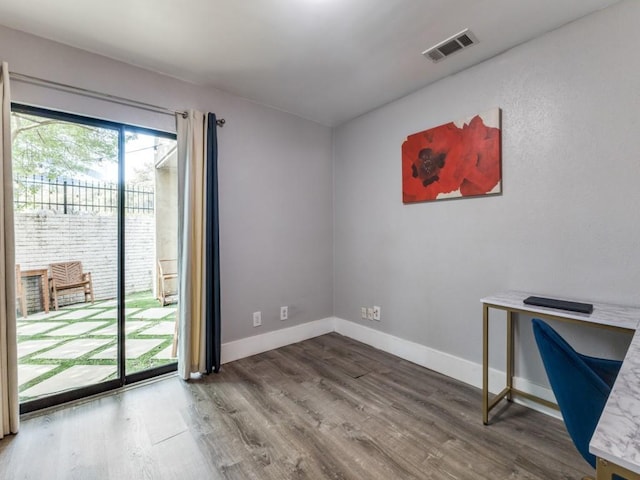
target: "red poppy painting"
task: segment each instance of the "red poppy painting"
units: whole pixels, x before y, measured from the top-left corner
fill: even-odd
[[[411,203],[450,198],[496,194],[501,192],[501,145],[500,110],[497,108],[460,121],[452,122],[408,136],[402,146],[403,203]]]

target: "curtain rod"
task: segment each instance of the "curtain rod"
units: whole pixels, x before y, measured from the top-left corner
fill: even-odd
[[[104,100],[123,105],[135,107],[140,109],[168,115],[181,115],[184,119],[189,114],[185,111],[176,111],[168,108],[118,96],[100,92],[71,85],[53,81],[15,72],[9,72],[11,78],[26,83],[37,85],[43,85],[53,89],[77,94],[96,99]],[[223,118],[216,121],[217,126],[222,127],[227,123]]]

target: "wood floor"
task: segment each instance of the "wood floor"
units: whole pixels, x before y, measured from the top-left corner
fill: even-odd
[[[579,479],[591,470],[574,448],[560,421],[514,404],[503,410],[490,426],[481,425],[481,391],[336,334],[331,334],[224,365],[221,373],[196,382],[184,382],[174,377],[22,421],[20,434],[0,440],[0,479],[80,479],[84,480],[195,479],[359,479],[363,480],[430,479],[436,480],[521,479],[534,480]]]

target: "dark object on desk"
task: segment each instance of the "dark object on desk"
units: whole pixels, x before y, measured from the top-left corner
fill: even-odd
[[[565,425],[576,447],[583,457],[594,468],[597,460],[589,451],[589,443],[605,405],[622,363],[621,361],[596,358],[579,354],[552,328],[544,321],[534,318],[532,322],[535,339],[551,386],[564,420]]]
[[[593,312],[593,305],[591,304],[569,301],[544,297],[530,296],[523,301],[523,303],[530,305],[559,309],[590,314]]]

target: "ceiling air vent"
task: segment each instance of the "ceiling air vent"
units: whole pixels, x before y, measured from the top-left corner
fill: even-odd
[[[471,46],[479,42],[473,33],[467,29],[466,29],[452,36],[432,47],[424,51],[422,54],[426,57],[434,62],[438,62],[446,57]]]

